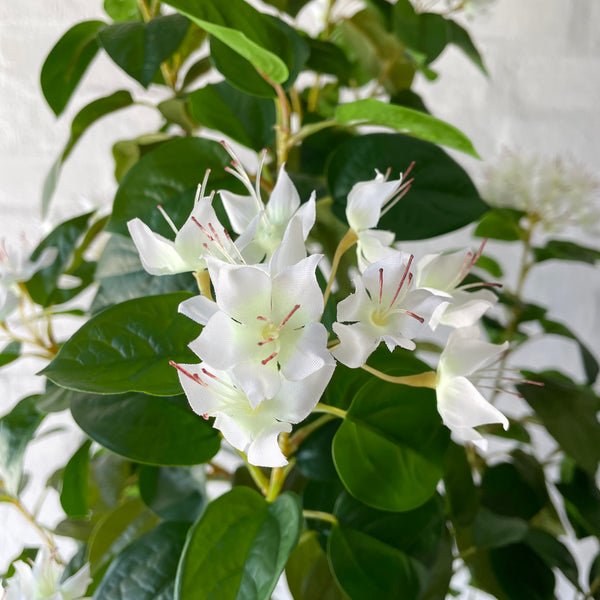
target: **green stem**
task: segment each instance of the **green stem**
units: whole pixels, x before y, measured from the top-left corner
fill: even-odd
[[[269,487],[269,480],[262,472],[260,468],[256,466],[249,463],[246,455],[242,451],[235,449],[238,454],[244,461],[246,467],[255,484],[264,496],[268,495]]]
[[[294,134],[289,136],[288,143],[288,150],[292,148],[304,139],[322,130],[339,125],[337,121],[333,119],[329,119],[309,124],[304,126]]]
[[[290,454],[294,453],[305,439],[316,430],[334,418],[334,415],[330,414],[326,414],[316,419],[309,424],[299,429],[289,438],[288,447]]]
[[[423,387],[435,389],[436,387],[436,371],[429,371],[418,374],[405,376],[391,376],[365,364],[361,368],[366,371],[385,381],[392,383],[405,385],[413,387]]]
[[[333,406],[324,404],[319,402],[313,410],[313,413],[323,413],[331,415],[343,419],[347,416],[347,411]]]
[[[339,243],[335,251],[332,263],[330,276],[323,296],[324,300],[323,305],[325,307],[327,303],[331,290],[339,265],[341,259],[344,253],[358,241],[358,236],[354,230],[351,227],[342,238]]]
[[[267,502],[273,502],[278,496],[289,473],[295,465],[295,460],[291,459],[285,467],[277,467],[272,469],[269,488],[266,498]]]
[[[304,519],[313,519],[325,521],[329,522],[337,526],[339,523],[338,519],[332,514],[325,512],[321,511],[307,510],[303,510],[302,512]]]

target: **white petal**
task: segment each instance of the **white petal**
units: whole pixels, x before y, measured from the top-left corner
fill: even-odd
[[[266,207],[269,220],[276,224],[287,223],[300,205],[300,198],[295,186],[285,170],[285,165],[282,165],[277,180]]]
[[[469,327],[475,324],[485,312],[495,304],[498,299],[496,295],[488,290],[479,290],[471,293],[458,290],[453,293],[454,302],[448,306],[441,316],[440,323],[456,328]]]
[[[327,353],[327,330],[322,323],[313,322],[308,324],[300,330],[292,332],[295,338],[292,343],[283,344],[284,341],[288,341],[286,335],[282,341],[282,350],[278,358],[281,366],[281,372],[284,377],[293,381],[302,380],[324,366]]]
[[[308,201],[302,204],[298,209],[294,215],[300,219],[302,223],[303,238],[306,240],[316,220],[316,193],[313,191]]]
[[[178,308],[178,312],[200,324],[205,325],[214,314],[219,311],[217,303],[203,296],[195,296],[180,303]]]
[[[394,234],[388,231],[372,229],[358,232],[357,256],[359,265],[359,270],[362,272],[371,264],[387,258],[398,253],[398,251],[390,246],[394,241]]]
[[[436,388],[438,410],[445,425],[452,430],[463,428],[470,428],[485,424],[500,423],[508,430],[508,419],[497,409],[488,402],[468,379],[464,377],[449,377],[440,379]]]
[[[379,344],[380,340],[376,337],[361,323],[346,325],[339,323],[334,323],[332,327],[341,343],[331,351],[333,356],[348,367],[355,368],[361,367]]]
[[[172,274],[196,270],[198,264],[190,264],[186,263],[176,250],[173,242],[156,233],[152,232],[148,226],[143,223],[140,219],[136,218],[127,223],[131,237],[138,251],[143,266],[146,271],[154,275]]]
[[[366,318],[373,309],[373,304],[364,287],[362,278],[359,276],[354,278],[355,292],[351,294],[337,304],[337,320],[341,322],[351,322],[360,321]]]
[[[348,195],[346,212],[346,216],[350,227],[357,232],[361,230],[375,228],[379,220],[383,204],[391,197],[400,185],[402,180],[382,181],[377,177],[375,181],[361,182],[354,185]]]
[[[242,196],[222,189],[219,194],[233,230],[236,234],[242,234],[248,227],[254,218],[256,217],[260,210],[255,199],[249,196]]]
[[[19,301],[18,297],[9,290],[1,286],[0,287],[0,322],[3,322],[13,311],[18,305]]]
[[[62,594],[63,600],[78,600],[84,597],[88,587],[92,580],[90,576],[90,566],[88,562],[82,568],[69,578],[59,587]]]
[[[250,406],[255,409],[266,399],[270,399],[274,397],[280,389],[281,383],[281,377],[277,369],[277,363],[274,359],[263,365],[260,361],[248,361],[235,364],[231,370],[242,389],[247,396]]]
[[[177,371],[180,383],[185,393],[189,403],[194,412],[199,415],[212,414],[218,405],[218,400],[209,390],[207,386],[197,382],[183,372],[179,370]],[[202,380],[207,379],[207,376],[203,374],[202,369],[203,364],[180,364],[179,366],[192,376],[196,375]]]
[[[214,427],[223,433],[224,438],[235,448],[243,452],[245,452],[251,441],[251,438],[249,432],[244,430],[238,423],[234,417],[221,411],[216,417],[214,424]]]
[[[257,466],[274,467],[280,467],[286,465],[288,462],[281,450],[278,443],[278,436],[280,432],[291,432],[291,425],[287,423],[275,423],[272,428],[262,431],[250,445],[247,452],[248,460],[249,463]]]
[[[416,286],[430,288],[451,293],[460,282],[465,263],[473,254],[467,249],[461,251],[445,254],[432,254],[424,256],[417,264]]]
[[[294,265],[302,260],[306,257],[305,237],[303,234],[303,225],[301,220],[298,216],[294,216],[290,221],[285,231],[281,244],[278,249],[274,252],[269,261],[269,271],[273,277],[287,267]]]
[[[57,248],[53,247],[49,247],[44,249],[36,261],[25,266],[23,274],[27,279],[31,277],[37,271],[51,265],[57,257],[59,252]]]

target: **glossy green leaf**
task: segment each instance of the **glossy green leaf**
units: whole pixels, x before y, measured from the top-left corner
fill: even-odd
[[[69,409],[73,398],[80,393],[56,385],[49,380],[46,380],[46,386],[45,391],[37,398],[36,405],[39,411],[45,413],[60,412]]]
[[[337,475],[331,454],[332,440],[340,425],[340,421],[336,419],[320,427],[309,435],[300,446],[295,455],[296,465],[299,471],[307,478],[322,481],[328,481],[337,478]]]
[[[230,0],[226,3],[209,3],[202,0],[168,0],[170,5],[251,63],[254,67],[276,83],[282,83],[287,79],[289,72],[285,62],[279,57],[287,54],[288,47],[284,37],[267,17],[242,0]]]
[[[202,516],[192,527],[182,555],[177,575],[175,600],[205,600],[212,597],[222,600],[268,600],[284,567],[290,553],[298,541],[302,524],[300,504],[297,496],[288,492],[281,495],[273,502],[269,504],[259,493],[242,486],[234,489],[210,503]]]
[[[563,475],[560,483],[556,486],[564,498],[566,512],[577,537],[581,539],[591,535],[600,538],[600,492],[596,485],[594,477],[590,476],[583,470],[575,466],[567,476]]]
[[[158,108],[160,112],[167,122],[175,124],[182,128],[186,133],[190,134],[198,127],[198,123],[193,118],[189,110],[187,99],[178,97],[174,97],[159,103]]]
[[[334,526],[328,541],[328,557],[338,584],[353,600],[366,600],[374,597],[380,600],[416,600],[420,592],[421,582],[424,578],[424,566],[404,553],[361,532]]]
[[[593,248],[582,246],[573,242],[562,240],[551,240],[542,248],[532,248],[537,262],[555,259],[560,260],[577,261],[595,265],[600,259],[600,250]]]
[[[333,458],[340,478],[350,493],[363,503],[381,510],[396,511],[407,511],[419,506],[432,497],[443,472],[443,458],[449,438],[448,431],[442,424],[436,408],[435,391],[424,388],[414,388],[373,379],[358,391],[344,420],[333,440]]]
[[[590,588],[590,592],[593,592],[592,599],[597,600],[600,598],[600,588],[597,587],[600,580],[600,553],[595,556],[595,557],[591,564],[588,576],[588,581]],[[592,586],[594,586],[594,590],[592,590]]]
[[[306,41],[310,49],[310,53],[306,65],[308,69],[321,73],[331,74],[337,77],[339,82],[343,84],[347,83],[351,76],[352,66],[343,51],[333,43],[307,37]]]
[[[31,260],[35,260],[40,256],[44,249],[53,247],[58,249],[58,255],[52,264],[38,271],[26,284],[29,293],[34,302],[44,307],[57,303],[61,300],[59,284],[59,279],[72,262],[76,250],[86,231],[93,213],[88,213],[73,218],[59,225],[36,247],[31,256]]]
[[[168,364],[170,360],[184,363],[197,360],[187,345],[200,330],[187,318],[177,312],[180,303],[190,297],[189,293],[181,292],[130,300],[108,308],[88,321],[63,345],[55,359],[41,372],[60,386],[84,392],[108,394],[132,391],[166,396],[180,393],[181,389],[175,369]]]
[[[40,80],[43,94],[50,107],[57,116],[62,113],[80,80],[98,51],[97,32],[105,24],[101,21],[95,20],[80,23],[74,26],[65,33],[55,45],[48,55],[41,70]]]
[[[78,449],[68,462],[64,469],[62,489],[60,496],[61,506],[69,518],[82,518],[86,516],[88,512],[88,501],[87,497],[88,481],[89,455],[92,440],[88,440]]]
[[[183,40],[189,26],[189,21],[181,15],[173,14],[153,18],[148,22],[132,21],[117,23],[103,27],[98,33],[98,40],[100,44],[115,63],[144,87],[148,87],[161,64],[174,53]]]
[[[446,19],[447,36],[448,42],[453,44],[463,51],[466,56],[486,75],[489,75],[482,58],[478,50],[472,40],[469,34],[464,28],[454,21]]]
[[[448,446],[445,457],[444,484],[449,515],[455,523],[461,526],[467,526],[472,522],[479,508],[479,500],[477,490],[474,483],[471,467],[466,454],[465,448],[461,445],[451,442]]]
[[[527,384],[521,384],[516,387],[541,420],[549,432],[561,446],[563,450],[591,475],[595,474],[600,458],[600,424],[596,416],[598,409],[598,398],[590,388],[573,384],[557,377],[550,373],[527,373],[527,378],[543,384],[543,387]]]
[[[184,397],[173,399],[132,393],[116,395],[79,395],[72,402],[72,414],[79,426],[94,440],[116,453],[141,463],[160,465],[189,465],[205,462],[214,456],[219,449],[220,439],[216,431],[209,424],[186,407]]]
[[[154,276],[145,271],[141,263],[137,249],[130,239],[119,235],[113,235],[107,243],[98,262],[95,277],[100,284],[91,306],[92,313],[96,313],[108,307],[131,299],[169,293],[184,290],[197,293],[197,285],[191,273],[186,273],[174,275]]]
[[[524,234],[519,224],[519,222],[524,213],[513,209],[501,209],[497,208],[491,210],[485,214],[477,226],[474,235],[479,237],[497,239],[505,241],[517,241],[522,239]]]
[[[578,346],[586,375],[588,385],[594,385],[600,371],[600,366],[596,358],[585,344],[570,330],[564,324],[544,318],[540,318],[539,323],[547,334],[559,335],[565,337],[574,341]]]
[[[128,140],[122,140],[117,142],[113,145],[112,152],[115,164],[115,170],[114,172],[116,181],[120,183],[128,170],[144,156],[165,142],[174,138],[170,134],[160,133],[147,134]]]
[[[169,522],[159,525],[129,545],[117,556],[108,569],[94,595],[94,600],[173,600],[174,584],[178,561],[186,538],[188,524]]]
[[[186,90],[192,83],[202,76],[206,74],[211,70],[212,66],[211,58],[207,56],[200,59],[191,65],[186,72],[181,88],[182,90]]]
[[[318,541],[316,531],[303,533],[298,544],[291,553],[285,568],[286,579],[291,593],[294,600],[343,600],[348,597],[341,591],[331,573],[326,556]]]
[[[274,6],[279,10],[287,12],[290,15],[295,17],[298,13],[310,0],[266,0],[265,3]]]
[[[36,396],[29,396],[18,402],[10,412],[0,418],[0,477],[3,482],[5,490],[10,494],[16,497],[21,483],[24,454],[28,444],[33,438],[36,431],[44,417],[36,408]]]
[[[236,141],[248,147],[258,151],[272,143],[275,136],[275,104],[270,100],[248,95],[238,90],[225,82],[208,85],[191,93],[188,100],[193,117],[199,124],[222,133]]]
[[[137,0],[104,0],[103,6],[106,13],[116,22],[140,19],[141,17]]]
[[[42,195],[42,214],[46,217],[59,178],[62,165],[68,157],[80,138],[91,125],[101,118],[118,110],[133,105],[133,99],[128,91],[121,90],[107,96],[96,99],[79,111],[73,120],[69,139],[65,147],[52,166],[44,181]]]
[[[479,548],[492,548],[504,546],[522,541],[525,537],[529,528],[527,522],[521,518],[499,515],[481,506],[472,524],[473,538],[475,545]]]
[[[182,467],[160,467],[144,466],[140,468],[139,479],[139,486],[141,498],[158,515],[165,520],[194,522],[206,507],[207,501],[205,490],[205,479],[203,471]]]
[[[211,169],[211,175],[208,182],[208,190],[228,188],[235,179],[224,171],[231,159],[219,143],[211,140],[188,137],[175,139],[164,143],[134,164],[122,180],[114,200],[113,211],[107,229],[112,232],[128,236],[127,221],[138,217],[154,231],[172,239],[174,234],[156,207],[159,203],[178,227],[182,226],[192,210],[197,186],[202,182],[206,169]]]
[[[8,344],[4,347],[0,353],[0,367],[8,364],[14,361],[20,357],[21,351],[21,343],[14,341]]]
[[[414,181],[407,196],[385,215],[379,222],[378,228],[395,232],[400,240],[424,239],[452,231],[464,226],[481,216],[487,209],[487,205],[481,200],[467,173],[441,149],[430,143],[400,134],[383,134],[379,133],[360,136],[341,145],[331,158],[327,175],[329,188],[334,199],[334,213],[345,221],[347,195],[356,182],[373,180],[376,168],[383,173],[391,167],[391,177],[396,177],[414,161],[415,165],[411,172]]]
[[[335,119],[341,123],[350,123],[356,125],[377,125],[389,127],[403,133],[407,133],[420,139],[461,151],[478,158],[478,155],[469,139],[456,128],[447,123],[420,111],[401,106],[393,105],[371,98],[340,105],[335,112]]]

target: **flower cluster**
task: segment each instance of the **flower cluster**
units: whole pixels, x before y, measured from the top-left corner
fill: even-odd
[[[337,304],[337,320],[331,327],[338,340],[330,340],[321,319],[338,264],[334,258],[330,280],[324,294],[316,278],[323,255],[307,253],[306,242],[315,221],[315,196],[303,204],[293,183],[282,166],[267,204],[262,201],[260,179],[262,160],[254,183],[242,167],[232,150],[226,146],[233,158],[229,172],[243,183],[249,194],[219,193],[236,239],[219,223],[212,205],[213,194],[206,194],[207,178],[199,188],[192,213],[179,231],[166,216],[176,234],[174,242],[157,235],[137,218],[128,225],[146,270],[158,274],[194,271],[198,280],[210,281],[201,294],[180,304],[180,312],[204,326],[200,335],[189,346],[202,362],[198,364],[173,364],[193,410],[206,418],[214,417],[214,424],[230,444],[245,454],[252,465],[278,467],[288,462],[279,445],[279,434],[287,433],[314,410],[334,371],[336,360],[352,368],[361,368],[382,341],[391,351],[396,347],[415,350],[414,339],[427,328],[434,329],[441,323],[458,329],[441,358],[437,378],[439,411],[445,424],[462,440],[481,441],[474,427],[488,423],[508,424],[506,418],[487,402],[468,380],[480,365],[481,360],[505,349],[474,338],[471,327],[497,299],[489,289],[470,290],[475,284],[461,284],[481,254],[466,250],[440,255],[426,255],[419,260],[394,248],[394,234],[377,228],[380,217],[410,190],[411,181],[402,176],[395,180],[378,173],[373,180],[356,183],[348,195],[346,215],[350,229],[338,248],[338,255],[356,243],[358,273],[354,278],[355,291]]]

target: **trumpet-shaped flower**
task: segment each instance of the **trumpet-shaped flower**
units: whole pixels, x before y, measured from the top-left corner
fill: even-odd
[[[234,168],[227,170],[243,182],[249,192],[248,196],[235,194],[223,190],[219,192],[225,209],[230,220],[233,231],[240,235],[243,242],[242,254],[248,263],[255,263],[268,260],[279,247],[282,242],[286,229],[293,218],[299,219],[302,225],[303,240],[305,241],[315,222],[316,212],[314,191],[306,203],[301,204],[299,195],[292,181],[286,172],[284,166],[281,167],[275,186],[266,205],[261,200],[259,176],[254,186],[233,153],[234,159],[232,163]],[[258,171],[262,170],[262,159]],[[231,154],[231,148],[225,146]]]
[[[394,255],[379,261],[367,267],[362,276],[356,277],[354,281],[356,291],[338,304],[337,322],[333,324],[333,329],[341,342],[332,352],[336,359],[348,366],[354,368],[362,366],[381,341],[385,342],[391,352],[397,346],[411,350],[416,347],[412,339],[416,336],[441,300],[426,290],[410,290],[413,275],[410,270],[413,257],[396,251]]]
[[[508,341],[500,345],[492,344],[479,339],[479,331],[477,327],[455,329],[450,335],[446,346],[440,357],[437,372],[436,392],[437,396],[437,407],[444,423],[460,440],[472,442],[483,449],[487,448],[487,442],[474,428],[480,425],[495,423],[503,424],[504,429],[508,429],[508,420],[501,412],[488,402],[478,390],[476,385],[483,380],[494,379],[496,373],[486,372],[484,367],[488,366],[508,348]]]
[[[41,547],[38,552],[36,559],[32,566],[20,561],[14,563],[16,573],[8,582],[3,600],[80,600],[84,598],[87,589],[91,581],[89,563],[63,582],[59,582],[62,571],[52,556],[50,550],[46,547]]]
[[[411,181],[404,181],[405,176],[401,176],[398,180],[387,181],[387,177],[378,172],[374,180],[356,183],[349,192],[347,200],[346,215],[348,223],[357,235],[357,259],[360,272],[364,271],[368,265],[395,254],[396,250],[391,247],[396,236],[391,232],[376,229],[379,219],[397,203],[409,190]]]
[[[219,221],[212,206],[212,196],[205,196],[206,185],[209,171],[208,171],[197,193],[192,212],[179,231],[162,207],[158,207],[175,234],[175,240],[171,241],[159,234],[154,232],[138,218],[129,221],[127,225],[131,236],[140,256],[144,269],[154,275],[160,275],[203,271],[206,267],[205,256],[216,256],[230,262],[243,262],[237,247]]]
[[[274,398],[282,384],[280,374],[290,381],[301,380],[323,367],[330,358],[328,350],[326,329],[318,320],[323,310],[323,296],[316,279],[315,269],[322,255],[313,255],[272,273],[262,266],[232,265],[213,259],[207,259],[208,268],[215,291],[216,303],[204,297],[196,297],[182,303],[179,310],[205,326],[199,337],[190,344],[190,348],[204,361],[219,370],[230,370],[248,397],[253,409],[266,398]]]
[[[474,254],[469,249],[447,254],[432,254],[424,256],[418,263],[415,283],[417,288],[425,289],[447,300],[441,303],[434,312],[429,324],[434,331],[440,323],[446,325],[454,327],[468,327],[472,325],[490,308],[497,302],[497,296],[488,290],[482,289],[471,292],[466,290],[478,286],[497,285],[484,283],[460,285],[477,261],[485,244],[485,240],[478,252]]]
[[[301,381],[291,381],[280,375],[279,391],[271,398],[264,398],[256,404],[252,403],[232,373],[213,368],[205,363],[194,365],[174,365],[178,370],[180,381],[193,410],[206,418],[215,417],[214,427],[220,430],[231,445],[246,454],[250,463],[257,466],[276,467],[285,465],[287,461],[278,444],[278,433],[291,431],[292,425],[301,421],[308,416],[317,403],[332,375],[335,365],[334,360],[330,357],[322,367]]]

